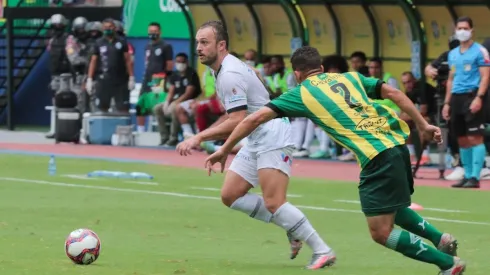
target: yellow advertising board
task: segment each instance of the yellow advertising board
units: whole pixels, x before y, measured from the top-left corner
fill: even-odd
[[[263,54],[270,54],[291,55],[291,38],[293,37],[291,24],[284,10],[280,5],[264,4],[254,5],[254,8],[260,20],[261,24],[263,39]]]
[[[309,42],[310,46],[317,48],[322,55],[334,54],[336,50],[335,46],[336,44],[336,35],[335,30],[332,19],[325,6],[321,5],[301,5],[300,7],[305,17],[307,23],[309,34]]]
[[[226,22],[228,32],[229,36],[229,46],[230,50],[237,52],[238,54],[242,54],[249,49],[257,50],[257,33],[255,24],[250,14],[245,5],[239,4],[223,4],[218,7],[221,11]]]
[[[338,18],[341,27],[342,49],[342,55],[348,56],[355,51],[363,51],[369,56],[373,56],[373,38],[371,26],[367,17],[361,6],[353,5],[333,5],[334,11]]]
[[[188,5],[193,18],[195,24],[196,30],[204,23],[210,20],[219,20],[219,18],[216,13],[212,6],[208,5]],[[197,69],[199,76],[203,75],[206,68],[206,66],[201,64],[198,59],[197,61],[197,65],[198,63]]]
[[[440,54],[448,50],[448,39],[453,35],[454,26],[452,18],[448,10],[445,6],[417,6],[418,10],[421,15],[424,26],[426,31],[427,43],[427,50],[428,58],[432,59],[436,59]]]
[[[482,43],[485,39],[490,37],[490,10],[485,6],[455,6],[454,8],[458,16],[466,16],[470,17],[473,21],[474,29],[473,39],[478,42]]]
[[[397,6],[384,6],[378,5],[376,6],[371,6],[378,28],[380,39],[380,55],[383,57],[410,58],[411,54],[412,32],[408,20],[401,8]]]

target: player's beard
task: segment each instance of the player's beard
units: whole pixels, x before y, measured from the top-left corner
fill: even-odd
[[[209,54],[208,56],[204,56],[204,59],[201,60],[201,63],[204,65],[209,66],[215,63],[217,59],[217,53],[213,53],[215,54]]]

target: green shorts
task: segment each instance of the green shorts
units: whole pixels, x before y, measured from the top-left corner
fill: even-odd
[[[407,146],[403,145],[391,148],[382,152],[370,161],[362,170],[360,174],[359,194],[362,210],[366,216],[375,216],[384,214],[393,213],[400,209],[410,206],[411,202],[411,196],[414,191],[414,183],[409,153]]]
[[[140,94],[138,101],[136,105],[138,109],[138,115],[145,116],[152,115],[153,111],[153,108],[160,103],[164,102],[166,99],[167,93],[162,92],[162,93],[145,92]]]

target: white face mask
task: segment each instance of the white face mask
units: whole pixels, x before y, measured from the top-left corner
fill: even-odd
[[[464,42],[465,42],[471,39],[472,33],[470,30],[466,30],[462,29],[460,30],[456,30],[455,32],[455,36],[459,41]]]
[[[186,70],[187,69],[187,65],[184,63],[176,63],[176,65],[175,66],[177,71],[182,72]]]
[[[253,67],[255,67],[255,62],[251,60],[246,60],[245,63],[250,66]]]

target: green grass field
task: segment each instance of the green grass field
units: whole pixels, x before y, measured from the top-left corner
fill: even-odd
[[[273,225],[259,222],[222,206],[218,198],[223,175],[207,177],[204,171],[144,164],[81,159],[57,158],[58,176],[49,176],[47,172],[48,157],[5,155],[0,160],[2,171],[0,189],[0,274],[11,275],[66,275],[154,275],[158,274],[235,275],[274,275],[307,274],[318,271],[303,270],[303,266],[310,260],[311,253],[306,246],[297,260],[291,261],[288,257],[289,250],[285,233]],[[356,184],[294,178],[290,186],[291,202],[300,206],[317,230],[337,252],[339,262],[333,267],[319,272],[348,275],[388,275],[437,274],[437,267],[416,262],[375,244],[370,239],[364,218],[355,202],[348,203],[335,200],[354,201],[358,199]],[[459,255],[468,262],[468,274],[490,275],[490,235],[489,192],[481,192],[424,187],[418,187],[413,200],[426,207],[438,209],[422,211],[423,216],[436,218],[432,223],[458,237],[460,244]],[[84,227],[94,230],[102,240],[101,256],[91,266],[75,266],[64,254],[64,239],[72,230]],[[140,171],[154,174],[156,186],[119,179],[100,179],[92,180],[68,178],[62,175],[79,175],[98,170]],[[440,209],[467,211],[463,212],[444,212]]]

